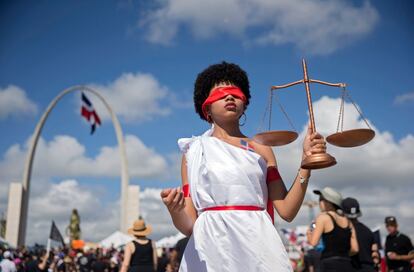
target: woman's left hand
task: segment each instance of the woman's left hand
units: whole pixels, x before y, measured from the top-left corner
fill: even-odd
[[[305,137],[303,145],[303,159],[313,154],[324,153],[326,152],[326,142],[323,136],[316,132],[312,133],[312,130],[310,124],[309,124],[306,136]]]

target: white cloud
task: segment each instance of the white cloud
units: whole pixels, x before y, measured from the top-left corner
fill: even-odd
[[[64,180],[58,183],[51,183],[47,182],[38,184],[33,183],[34,190],[31,195],[29,210],[29,217],[26,238],[28,244],[39,243],[45,244],[52,220],[55,221],[62,235],[66,237],[66,229],[69,224],[71,213],[73,209],[77,209],[81,220],[81,225],[82,237],[88,241],[92,241],[96,242],[107,236],[117,229],[119,225],[119,202],[105,202],[102,194],[98,193],[104,191],[97,185],[90,188],[81,185],[75,180]],[[42,187],[42,190],[36,190],[36,187]]]
[[[36,114],[38,110],[37,105],[26,96],[26,92],[22,89],[14,85],[10,85],[4,89],[0,88],[0,120],[6,118],[10,116],[15,116]]]
[[[398,142],[394,139],[391,133],[386,131],[378,131],[373,124],[370,124],[376,134],[373,140],[365,145],[353,148],[340,148],[328,144],[328,152],[335,157],[338,163],[337,165],[326,169],[313,171],[313,175],[321,186],[334,185],[339,188],[343,188],[351,186],[366,187],[372,186],[371,180],[374,180],[377,185],[389,186],[389,180],[393,180],[393,185],[397,185],[406,186],[409,182],[412,171],[412,165],[414,165],[414,136],[410,134],[406,136]],[[325,137],[336,132],[338,113],[340,103],[340,99],[335,99],[323,97],[314,103],[315,120],[317,131]],[[299,166],[299,161],[302,141],[305,131],[305,126],[298,139],[293,144],[280,148],[276,148],[275,151],[280,159],[280,165],[289,172],[295,172]],[[345,113],[344,130],[367,127],[352,104],[346,102],[345,107]]]
[[[158,177],[158,178],[162,177],[162,173],[168,173],[168,166],[165,158],[159,154],[152,148],[147,147],[140,139],[132,135],[128,135],[125,137],[127,158],[128,159],[129,173],[131,177],[145,178]],[[119,151],[117,146],[115,147],[102,147],[100,153],[95,159],[92,166],[96,168],[95,176],[96,175],[116,176],[120,170],[121,166],[119,156]],[[82,169],[87,174],[89,166],[83,167],[80,165],[74,165],[74,169]]]
[[[40,137],[36,152],[33,168],[33,177],[49,178],[54,176],[63,177],[91,176],[100,177],[118,177],[120,174],[120,157],[118,146],[104,146],[94,158],[87,156],[85,147],[78,142],[75,138],[65,135],[57,135],[49,143]],[[163,174],[170,175],[166,158],[159,154],[152,148],[145,146],[143,142],[135,136],[128,134],[125,138],[125,145],[130,177],[141,178],[163,178]],[[27,151],[27,142],[24,148],[17,144],[10,147],[6,152],[2,161],[0,161],[0,182],[7,181],[20,180],[22,173]],[[171,171],[176,172],[173,168]]]
[[[410,103],[414,102],[414,92],[410,92],[412,93],[407,93],[397,96],[394,101],[394,104],[399,104]]]
[[[140,73],[124,73],[114,81],[106,85],[90,84],[91,88],[98,91],[111,106],[117,116],[128,122],[136,121],[140,122],[147,121],[159,116],[165,116],[169,114],[171,110],[167,98],[171,95],[167,88],[159,83],[155,77],[150,74]],[[98,114],[104,119],[110,119],[110,115],[102,102],[92,95],[88,96],[93,102],[94,106],[97,110]]]
[[[159,8],[148,12],[145,18],[138,24],[148,31],[147,38],[150,42],[162,44],[171,44],[181,28],[190,30],[197,39],[208,39],[223,34],[232,36],[243,41],[248,44],[292,44],[301,51],[316,54],[328,54],[338,49],[371,31],[377,23],[379,16],[377,11],[368,1],[364,1],[362,5],[357,7],[348,2],[340,0],[330,1],[313,0],[304,2],[299,0],[277,0],[245,1],[241,0],[219,1],[168,0],[161,2]]]
[[[98,195],[81,188],[76,180],[65,180],[57,184],[50,184],[49,190],[45,190],[40,194],[34,197],[34,198],[30,203],[30,207],[33,211],[31,218],[35,220],[44,219],[45,216],[58,219],[59,220],[65,218],[64,213],[71,212],[70,208],[75,208],[80,207],[86,213],[91,214],[95,212],[100,203],[99,202]]]

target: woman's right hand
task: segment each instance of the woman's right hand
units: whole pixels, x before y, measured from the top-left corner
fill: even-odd
[[[310,156],[314,154],[325,153],[326,153],[326,142],[323,136],[320,134],[316,132],[312,132],[311,126],[309,122],[307,133],[304,140],[303,145],[303,152],[302,159],[304,159],[308,156]]]
[[[184,195],[180,187],[176,187],[178,188],[173,188],[163,189],[160,194],[161,197],[163,202],[166,206],[168,209],[170,213],[177,213],[182,211],[185,207],[185,200]]]

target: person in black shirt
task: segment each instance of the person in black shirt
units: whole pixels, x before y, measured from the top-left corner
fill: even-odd
[[[319,205],[322,212],[316,219],[314,230],[308,229],[307,233],[308,243],[312,246],[316,246],[321,238],[324,244],[324,248],[321,255],[321,272],[346,272],[355,271],[352,266],[350,255],[355,255],[358,251],[358,245],[355,230],[351,222],[343,214],[341,209],[342,197],[340,193],[329,187],[326,187],[322,190],[314,190],[314,193],[319,195]]]
[[[387,264],[389,272],[394,272],[398,271],[405,272],[411,272],[410,261],[414,259],[414,250],[413,246],[409,237],[405,235],[398,231],[398,226],[396,218],[393,216],[387,216],[385,219],[386,228],[389,234],[386,238],[385,247],[385,251]]]
[[[97,259],[91,265],[91,271],[96,272],[105,272],[109,271],[109,265],[106,259],[103,255],[99,255]]]
[[[152,228],[150,225],[146,225],[144,220],[140,218],[134,222],[132,227],[128,229],[128,233],[134,236],[135,239],[125,245],[124,258],[121,269],[121,272],[152,272],[156,271],[157,265],[157,257],[155,244],[152,240],[145,237],[152,232]]]
[[[79,271],[82,272],[87,272],[91,270],[91,263],[88,261],[90,261],[87,255],[85,254],[81,254],[78,258],[77,263],[78,261]]]
[[[38,254],[37,259],[34,259],[27,267],[26,271],[31,272],[39,272],[48,271],[48,261],[50,253],[50,252],[45,250],[41,250]]]
[[[352,262],[357,271],[362,272],[376,272],[375,263],[379,263],[378,246],[375,242],[374,235],[370,229],[358,220],[358,217],[362,216],[359,204],[357,200],[349,197],[342,201],[342,208],[344,213],[348,219],[350,219],[353,224],[355,229],[358,242],[359,250],[358,254],[352,256]]]
[[[168,266],[169,259],[167,255],[167,251],[165,247],[164,249],[163,247],[161,257],[158,258],[157,272],[165,272],[166,270],[167,264]]]
[[[184,251],[189,240],[189,237],[187,236],[179,240],[176,244],[175,249],[177,250],[178,256],[178,262],[181,263],[181,261]]]

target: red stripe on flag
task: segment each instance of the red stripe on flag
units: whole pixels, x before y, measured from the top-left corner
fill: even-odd
[[[83,117],[89,121],[90,121],[91,113],[92,112],[88,111],[86,107],[82,106],[81,110],[81,114]]]

